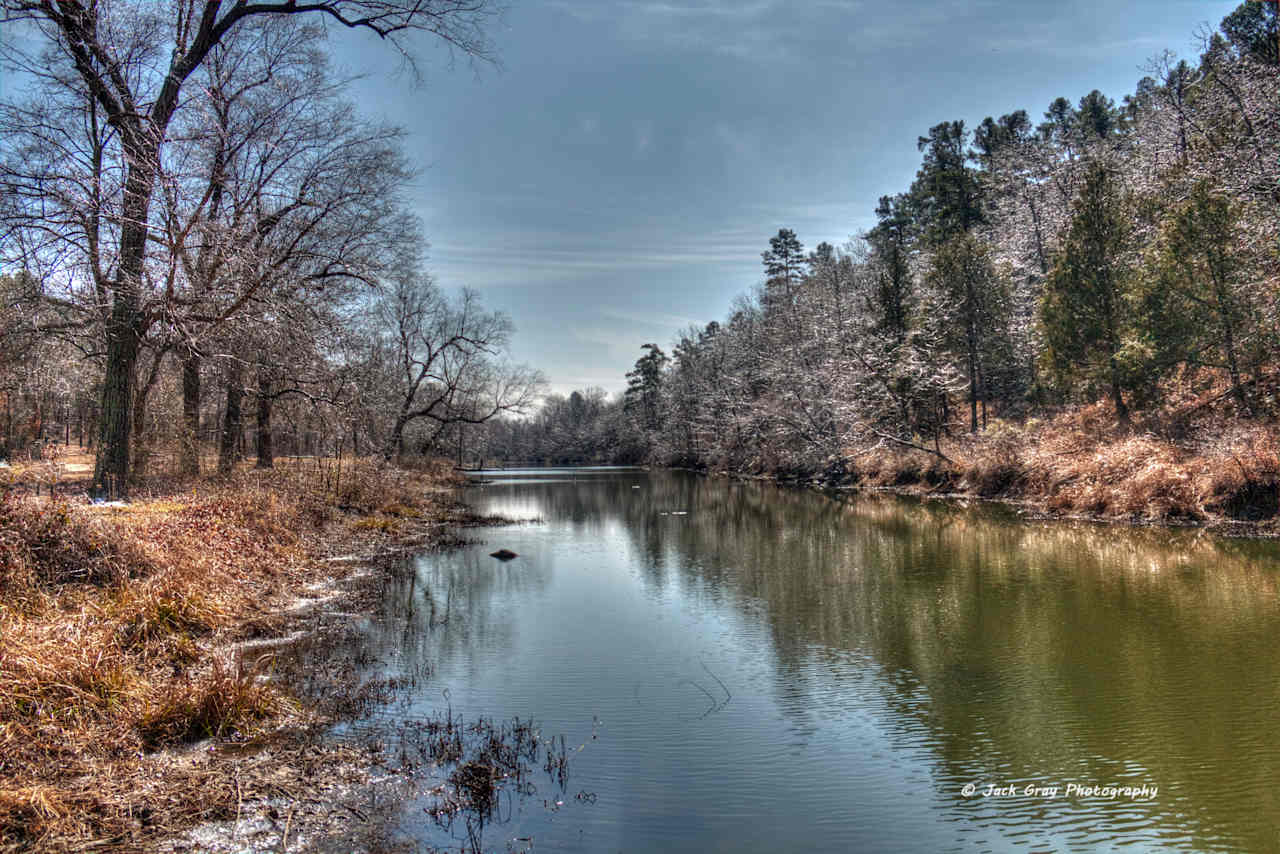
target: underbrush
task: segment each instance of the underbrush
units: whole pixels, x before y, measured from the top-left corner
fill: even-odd
[[[863,486],[1024,501],[1058,515],[1084,515],[1143,522],[1267,522],[1280,517],[1280,440],[1272,423],[1218,418],[1195,423],[1182,412],[1163,413],[1133,427],[1117,424],[1105,403],[1070,409],[1048,419],[1032,419],[1020,424],[995,421],[977,435],[964,434],[943,442],[937,455],[914,449],[881,446],[851,454],[847,482]]]
[[[183,482],[158,495],[118,507],[0,492],[0,849],[67,849],[94,838],[144,839],[149,829],[174,829],[235,808],[235,789],[149,759],[152,751],[208,738],[242,740],[260,737],[287,723],[306,724],[308,714],[271,679],[271,657],[241,661],[231,643],[275,622],[280,606],[303,584],[331,572],[321,559],[331,551],[386,537],[380,528],[359,531],[361,519],[442,519],[454,506],[439,490],[448,483],[436,475],[395,470],[373,462],[359,462],[323,481],[311,473],[285,470]]]
[[[0,596],[7,600],[43,589],[69,583],[108,584],[121,582],[132,573],[147,572],[150,563],[132,540],[119,540],[109,526],[74,512],[66,500],[32,501],[21,498],[14,492],[0,492]]]

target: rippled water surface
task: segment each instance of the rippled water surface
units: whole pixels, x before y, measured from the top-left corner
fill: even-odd
[[[371,638],[390,673],[430,671],[395,714],[425,717],[446,708],[465,717],[535,718],[546,736],[564,734],[570,751],[570,776],[562,790],[548,775],[530,777],[537,791],[520,798],[508,791],[484,832],[485,850],[616,851],[708,851],[1187,850],[1280,850],[1280,616],[1276,545],[1169,532],[1021,521],[1005,511],[885,498],[843,498],[682,474],[594,469],[493,472],[465,495],[478,511],[543,522],[479,530],[484,543],[417,559],[416,572],[393,591],[392,616]],[[405,806],[405,828],[424,843],[459,848],[464,837],[439,830],[417,802]],[[1138,789],[1127,793],[1065,791],[1071,785]],[[520,555],[507,563],[488,556],[500,547]]]

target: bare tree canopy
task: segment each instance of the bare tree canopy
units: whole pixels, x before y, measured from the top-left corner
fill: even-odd
[[[512,365],[501,360],[514,327],[504,314],[484,311],[475,292],[464,291],[455,302],[443,295],[428,276],[407,276],[397,279],[375,308],[384,337],[380,353],[392,383],[390,392],[397,404],[397,413],[383,452],[388,459],[403,452],[405,429],[418,420],[432,424],[425,439],[430,444],[450,425],[481,425],[502,414],[522,414],[533,404],[544,382],[539,374],[527,367]]]
[[[84,205],[46,229],[36,216],[34,230],[16,244],[27,249],[66,250],[62,225],[77,230],[100,316],[106,372],[102,388],[98,458],[94,479],[95,492],[126,490],[130,468],[131,410],[140,351],[156,319],[146,295],[165,277],[148,268],[151,247],[166,230],[153,205],[180,114],[208,103],[202,98],[183,99],[183,91],[200,69],[232,56],[241,40],[254,37],[253,22],[274,18],[315,19],[343,27],[369,30],[407,52],[406,34],[424,32],[471,58],[490,57],[483,27],[493,8],[483,0],[425,0],[421,2],[381,2],[357,0],[306,3],[205,0],[158,4],[145,0],[0,0],[0,12],[7,22],[25,21],[40,39],[8,39],[3,45],[5,60],[77,108],[72,114],[84,129],[76,153],[88,169],[79,183],[58,171],[28,176],[40,191],[18,198],[39,205],[46,177]],[[287,211],[288,205],[260,219],[249,241],[263,241]],[[216,162],[208,186],[210,206],[226,187]],[[298,196],[297,205],[324,205],[324,200]],[[215,85],[204,93],[216,105]],[[102,243],[113,243],[114,249],[103,252]]]

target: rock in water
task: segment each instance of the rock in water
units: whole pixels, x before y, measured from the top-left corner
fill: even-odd
[[[490,556],[503,561],[508,561],[518,557],[517,553],[511,551],[506,549],[500,549],[500,550],[493,552]]]

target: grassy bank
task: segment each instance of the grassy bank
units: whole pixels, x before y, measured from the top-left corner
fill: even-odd
[[[1097,405],[1068,411],[1053,418],[1019,424],[996,422],[975,436],[962,435],[940,444],[941,455],[892,445],[853,456],[844,470],[828,480],[835,485],[1012,500],[1046,514],[1087,517],[1135,523],[1196,524],[1250,528],[1262,533],[1279,527],[1280,441],[1274,425],[1247,421],[1223,422],[1194,429],[1176,422],[1150,420],[1125,427],[1116,423],[1107,406]]]
[[[320,589],[355,564],[328,559],[351,552],[366,553],[410,537],[427,543],[461,512],[445,490],[454,483],[447,467],[410,472],[365,462],[338,472],[301,466],[264,473],[244,471],[222,479],[175,481],[125,506],[94,506],[78,496],[36,497],[27,490],[0,487],[0,850],[134,850],[196,823],[234,817],[245,799],[272,791],[262,779],[243,776],[239,760],[204,753],[194,760],[175,759],[175,750],[210,738],[220,743],[257,739],[283,731],[318,731],[327,721],[271,678],[274,658],[248,642],[291,631],[292,607],[303,588]]]

